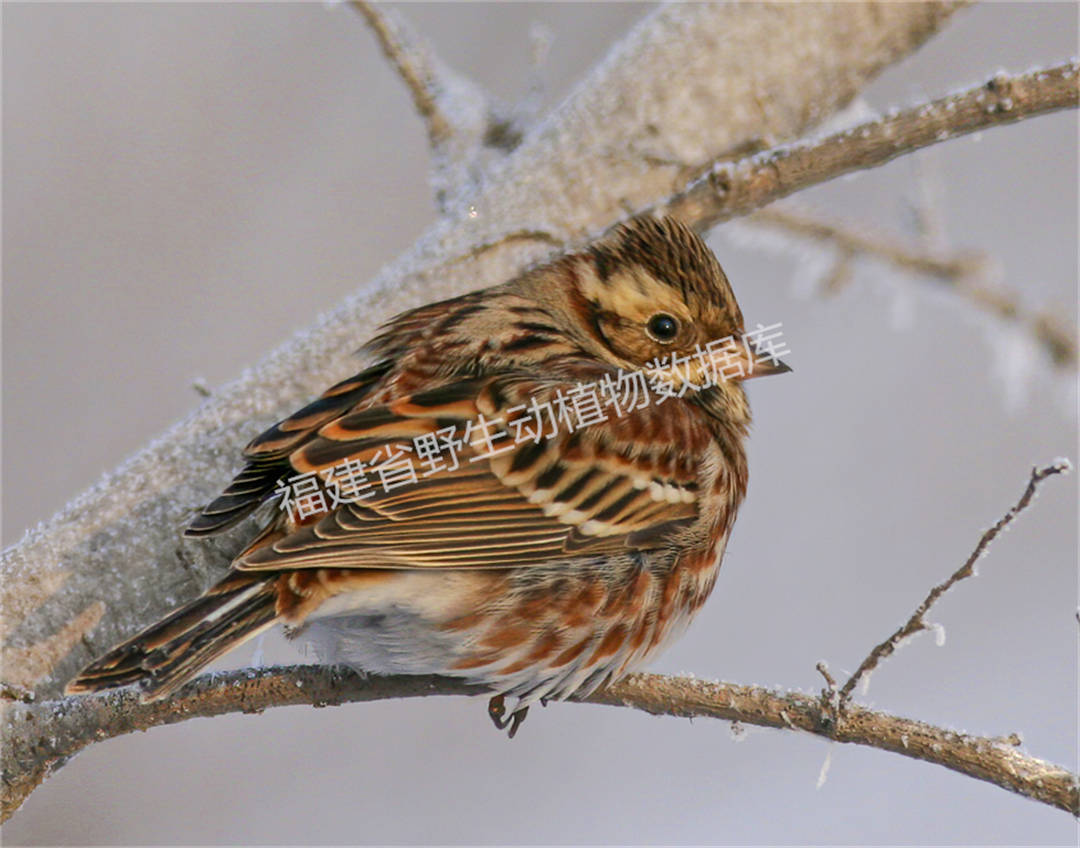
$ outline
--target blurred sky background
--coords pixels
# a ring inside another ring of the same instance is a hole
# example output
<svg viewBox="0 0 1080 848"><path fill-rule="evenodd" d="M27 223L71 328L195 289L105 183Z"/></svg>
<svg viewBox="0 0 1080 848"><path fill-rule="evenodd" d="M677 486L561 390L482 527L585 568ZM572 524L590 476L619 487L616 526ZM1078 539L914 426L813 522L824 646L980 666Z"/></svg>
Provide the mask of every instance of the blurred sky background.
<svg viewBox="0 0 1080 848"><path fill-rule="evenodd" d="M222 384L368 280L433 221L425 133L404 90L357 14L322 4L3 4L3 541L9 543L200 402L192 383ZM1076 824L1069 816L943 769L881 752L750 727L736 740L728 726L576 704L536 710L513 743L492 730L482 701L450 698L271 712L193 721L92 746L36 792L3 830L7 844L297 843L733 843L1076 844ZM831 298L814 293L830 258L819 249L735 224L710 237L750 322L783 322L795 374L749 386L756 422L750 445L751 486L713 597L688 632L651 670L817 691L819 659L841 675L898 624L1020 495L1032 465L1077 452L1075 374L1058 374L1008 328L924 280L861 261L848 288ZM987 736L1020 732L1030 753L1077 769L1077 479L1047 481L1037 502L981 561L979 578L962 585L930 613L948 638L918 637L878 670L863 701L888 711ZM1077 122L1071 111L984 132L798 196L826 214L913 239L911 204L919 172L935 174L950 245L996 256L1006 286L1075 327L1077 271ZM442 4L399 7L447 61L513 103L531 89L529 28L545 26L553 41L540 77L550 107L648 7L640 4ZM865 94L869 107L883 109L1077 54L1077 4L988 4L963 12L919 53L887 71ZM295 652L276 635L265 642L268 661L293 661ZM249 664L249 645L221 665ZM825 755L832 754L827 782L815 788Z"/></svg>

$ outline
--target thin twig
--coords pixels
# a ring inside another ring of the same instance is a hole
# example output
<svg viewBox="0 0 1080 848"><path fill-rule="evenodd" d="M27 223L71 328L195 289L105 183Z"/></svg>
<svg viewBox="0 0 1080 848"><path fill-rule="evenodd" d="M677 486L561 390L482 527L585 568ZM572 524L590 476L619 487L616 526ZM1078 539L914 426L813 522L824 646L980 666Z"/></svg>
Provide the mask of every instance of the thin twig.
<svg viewBox="0 0 1080 848"><path fill-rule="evenodd" d="M816 665L816 669L822 676L826 682L827 689L831 692L836 689L837 684L828 669L827 664L823 661L819 661Z"/></svg>
<svg viewBox="0 0 1080 848"><path fill-rule="evenodd" d="M990 259L983 253L943 254L905 245L883 236L872 234L861 227L826 221L820 216L786 206L782 208L771 206L752 214L747 221L778 228L795 235L830 243L850 255L860 254L873 256L904 270L925 275L956 286L961 279L983 272Z"/></svg>
<svg viewBox="0 0 1080 848"><path fill-rule="evenodd" d="M294 705L328 706L393 698L480 694L484 691L452 679L432 676L363 677L343 668L301 665L213 673L201 676L167 700L142 704L131 689L29 705L11 704L4 719L13 729L4 752L3 821L39 783L92 742L191 718L236 713L258 713L272 707ZM921 722L849 705L842 724L836 725L818 698L795 692L780 692L758 687L647 674L635 674L583 700L587 703L629 707L657 715L708 717L785 730L801 730L839 742L867 745L949 768L1075 814L1080 810L1076 777L1066 769L1024 754L1000 739L964 735Z"/></svg>
<svg viewBox="0 0 1080 848"><path fill-rule="evenodd" d="M978 252L945 253L941 251L905 245L895 240L868 232L860 227L827 221L816 215L786 207L772 206L749 215L749 222L781 229L788 233L834 245L840 254L825 288L831 294L850 281L850 259L858 255L868 255L889 263L898 268L930 277L1001 319L1025 326L1057 366L1075 368L1077 364L1077 339L1068 328L1045 315L1026 312L1018 294L985 282L991 261L986 254Z"/></svg>
<svg viewBox="0 0 1080 848"><path fill-rule="evenodd" d="M378 40L385 55L392 63L409 90L416 108L425 122L432 147L438 147L453 134L453 125L441 108L437 81L438 77L433 67L426 47L419 43L402 20L390 10L379 8L365 0L350 0L349 5L363 16Z"/></svg>
<svg viewBox="0 0 1080 848"><path fill-rule="evenodd" d="M881 661L890 656L904 639L929 628L923 617L941 596L961 580L973 576L975 563L985 552L1000 532L1007 526L1028 506L1035 494L1039 484L1049 476L1066 473L1072 468L1068 459L1058 459L1048 466L1033 469L1029 482L1021 498L1001 519L984 533L973 551L964 564L947 579L933 588L905 624L899 628L870 652L840 690L841 703L846 703L858 682L877 667Z"/></svg>
<svg viewBox="0 0 1080 848"><path fill-rule="evenodd" d="M822 675L827 685L822 691L820 700L824 717L834 730L837 725L841 716L841 702L836 681L828 670L827 664L823 661L819 661L816 665L816 670Z"/></svg>
<svg viewBox="0 0 1080 848"><path fill-rule="evenodd" d="M900 111L829 136L763 152L735 161L720 161L678 195L657 209L677 216L703 231L722 221L748 213L792 193L846 173L880 166L899 156L954 137L1057 110L1077 107L1080 96L1077 74L1080 67L1076 61L1015 76L999 73L985 84Z"/></svg>
<svg viewBox="0 0 1080 848"><path fill-rule="evenodd" d="M350 0L350 6L362 15L377 38L383 51L410 92L416 109L426 126L432 153L431 187L439 210L445 214L463 205L463 201L478 190L482 174L520 144L524 133L516 117L478 84L449 68L411 28L406 20L383 7L363 0Z"/></svg>
<svg viewBox="0 0 1080 848"><path fill-rule="evenodd" d="M14 682L4 681L0 681L0 699L12 701L18 701L26 703L32 703L35 699L35 693L31 690Z"/></svg>

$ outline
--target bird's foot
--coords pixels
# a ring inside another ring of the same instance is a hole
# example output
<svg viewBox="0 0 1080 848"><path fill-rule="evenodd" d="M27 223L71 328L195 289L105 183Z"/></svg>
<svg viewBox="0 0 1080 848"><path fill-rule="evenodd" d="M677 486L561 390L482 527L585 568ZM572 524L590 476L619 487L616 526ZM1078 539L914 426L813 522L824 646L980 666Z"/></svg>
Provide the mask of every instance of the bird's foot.
<svg viewBox="0 0 1080 848"><path fill-rule="evenodd" d="M488 714L497 729L502 730L509 728L508 738L512 739L526 718L529 708L517 709L507 717L504 696L500 694L491 698L488 705Z"/></svg>

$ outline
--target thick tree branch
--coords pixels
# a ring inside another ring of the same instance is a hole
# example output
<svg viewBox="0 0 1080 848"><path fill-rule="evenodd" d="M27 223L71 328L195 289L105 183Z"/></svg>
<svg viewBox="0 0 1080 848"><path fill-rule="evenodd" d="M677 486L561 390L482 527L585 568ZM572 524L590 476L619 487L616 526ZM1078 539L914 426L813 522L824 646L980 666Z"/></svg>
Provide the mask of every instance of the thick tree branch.
<svg viewBox="0 0 1080 848"><path fill-rule="evenodd" d="M735 161L720 160L690 187L660 207L665 212L679 217L701 230L706 230L725 220L743 215L793 193L853 171L877 167L900 156L948 139L1058 110L1076 108L1080 99L1079 64L1075 61L1013 77L1000 72L983 85L896 112L827 137L770 150Z"/></svg>
<svg viewBox="0 0 1080 848"><path fill-rule="evenodd" d="M824 220L820 217L783 206L771 206L754 213L746 219L751 223L782 230L792 235L831 245L839 252L838 263L825 287L832 292L847 282L850 276L850 260L857 255L866 255L888 263L899 269L923 275L935 280L982 309L1003 320L1025 327L1057 366L1075 370L1077 365L1077 339L1071 331L1048 315L1027 313L1018 294L986 281L990 258L983 253L942 251L906 245L897 240L871 233L863 228Z"/></svg>
<svg viewBox="0 0 1080 848"><path fill-rule="evenodd" d="M483 693L454 679L426 676L361 677L348 669L301 665L232 671L201 676L164 702L140 703L134 691L124 690L99 696L76 697L36 704L10 704L5 720L14 728L5 753L5 778L2 820L43 780L91 742L190 719L241 712L256 713L272 707L300 705L324 706L388 699ZM939 765L1078 815L1080 810L1076 777L1066 769L1027 755L1017 748L1018 740L972 736L848 703L838 722L827 702L801 693L651 674L633 674L583 702L634 708L656 715L715 718L783 730L800 730L837 742L866 745Z"/></svg>

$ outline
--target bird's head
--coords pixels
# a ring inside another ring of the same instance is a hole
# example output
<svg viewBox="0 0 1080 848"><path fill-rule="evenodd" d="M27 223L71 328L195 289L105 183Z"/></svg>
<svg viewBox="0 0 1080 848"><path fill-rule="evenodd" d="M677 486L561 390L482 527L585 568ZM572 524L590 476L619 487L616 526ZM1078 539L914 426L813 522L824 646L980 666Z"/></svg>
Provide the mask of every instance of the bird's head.
<svg viewBox="0 0 1080 848"><path fill-rule="evenodd" d="M740 382L748 378L786 372L791 369L781 361L758 355L753 336L747 337L741 310L728 280L715 256L697 234L676 219L641 216L620 224L579 253L566 258L563 264L579 340L597 357L627 371L662 371L677 392L714 384L717 391L741 396Z"/></svg>

